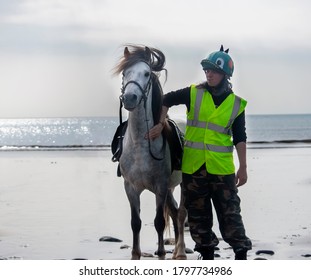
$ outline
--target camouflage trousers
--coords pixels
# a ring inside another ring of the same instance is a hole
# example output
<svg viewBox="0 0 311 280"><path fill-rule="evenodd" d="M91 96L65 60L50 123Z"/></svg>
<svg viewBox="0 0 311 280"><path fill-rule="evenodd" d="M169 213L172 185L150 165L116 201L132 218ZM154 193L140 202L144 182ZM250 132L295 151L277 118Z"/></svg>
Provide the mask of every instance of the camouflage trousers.
<svg viewBox="0 0 311 280"><path fill-rule="evenodd" d="M185 205L188 211L188 219L191 236L196 243L195 250L199 252L206 249L212 248L218 245L219 241L212 229L213 223L213 218L212 201L218 218L219 227L223 240L231 245L234 251L242 249L249 250L253 247L251 241L245 234L245 230L240 212L240 199L238 195L238 190L235 184L235 174L227 175L213 175L208 173L204 164L198 171L193 174L187 174L183 173L183 191L185 199Z"/></svg>

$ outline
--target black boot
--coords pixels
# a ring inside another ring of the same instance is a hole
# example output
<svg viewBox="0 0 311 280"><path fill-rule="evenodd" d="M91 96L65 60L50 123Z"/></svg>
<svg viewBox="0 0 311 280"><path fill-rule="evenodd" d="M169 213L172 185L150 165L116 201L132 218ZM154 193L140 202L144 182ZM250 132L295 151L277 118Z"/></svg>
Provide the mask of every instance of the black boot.
<svg viewBox="0 0 311 280"><path fill-rule="evenodd" d="M235 250L235 260L247 260L247 250L245 249L239 249Z"/></svg>
<svg viewBox="0 0 311 280"><path fill-rule="evenodd" d="M198 250L198 251L200 254L200 255L199 259L204 260L214 260L214 248L206 248L202 249Z"/></svg>

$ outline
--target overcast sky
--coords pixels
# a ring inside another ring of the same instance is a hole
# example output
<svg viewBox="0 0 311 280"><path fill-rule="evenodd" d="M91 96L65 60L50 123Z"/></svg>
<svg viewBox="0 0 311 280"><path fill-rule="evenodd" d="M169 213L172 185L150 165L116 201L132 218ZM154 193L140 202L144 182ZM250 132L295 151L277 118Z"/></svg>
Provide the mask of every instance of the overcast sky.
<svg viewBox="0 0 311 280"><path fill-rule="evenodd" d="M211 52L219 49L221 44L228 48L235 63L235 71L232 80L234 92L248 100L247 114L311 113L309 84L311 76L310 66L311 62L311 0L261 0L257 1L237 0L210 1L206 0L158 0L154 1L136 0L0 0L0 118L55 117L88 116L109 116L118 114L119 98L121 83L120 77L112 76L111 70L117 62L123 51L122 45L127 43L142 44L158 48L163 51L167 59L168 80L163 86L165 92L181 88L203 81L205 77L199 62Z"/></svg>

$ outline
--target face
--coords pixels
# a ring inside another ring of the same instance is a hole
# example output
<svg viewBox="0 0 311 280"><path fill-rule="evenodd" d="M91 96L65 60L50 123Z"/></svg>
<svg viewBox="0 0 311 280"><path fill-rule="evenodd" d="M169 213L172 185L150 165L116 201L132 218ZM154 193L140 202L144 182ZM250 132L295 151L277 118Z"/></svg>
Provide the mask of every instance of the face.
<svg viewBox="0 0 311 280"><path fill-rule="evenodd" d="M147 87L150 80L151 71L149 67L145 62L139 62L125 70L123 74L123 83L124 91L121 97L122 103L123 101L124 108L130 111L134 110L138 104L139 104L143 97L143 92Z"/></svg>
<svg viewBox="0 0 311 280"><path fill-rule="evenodd" d="M204 71L206 75L207 82L209 86L214 87L218 86L223 79L224 78L224 74L221 73L210 69L206 70L204 70Z"/></svg>

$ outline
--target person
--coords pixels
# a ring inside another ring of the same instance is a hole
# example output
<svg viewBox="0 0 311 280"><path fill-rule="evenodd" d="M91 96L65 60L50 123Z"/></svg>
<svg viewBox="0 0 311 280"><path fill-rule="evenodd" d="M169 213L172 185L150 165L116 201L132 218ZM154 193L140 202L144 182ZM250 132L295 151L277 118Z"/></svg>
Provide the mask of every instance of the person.
<svg viewBox="0 0 311 280"><path fill-rule="evenodd" d="M185 203L188 213L188 220L191 236L195 243L194 250L200 253L202 259L214 259L214 251L219 241L212 229L213 223L212 202L217 215L220 231L224 241L230 244L235 254L235 260L247 260L247 251L252 249L251 240L246 236L245 229L241 216L240 199L238 195L238 188L247 182L246 135L245 120L245 109L247 102L233 93L232 86L229 80L233 73L234 67L233 61L226 50L221 46L220 50L213 52L200 62L207 78L205 82L164 94L160 123L151 128L146 136L153 140L161 134L169 108L176 105L184 104L187 108L187 119L184 148L182 160L182 181ZM239 166L235 174L233 151L234 145L238 156Z"/></svg>

